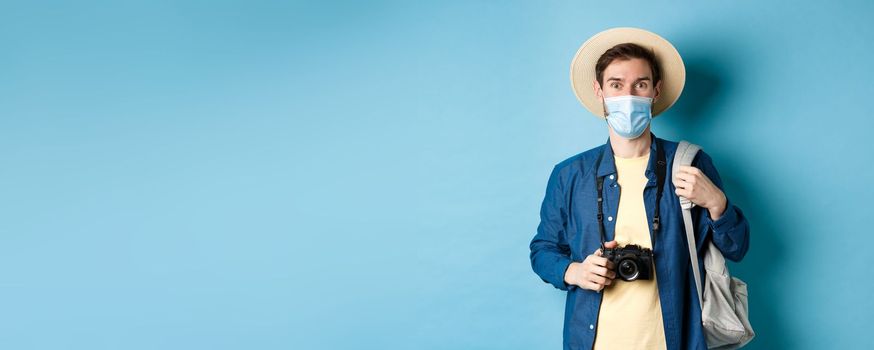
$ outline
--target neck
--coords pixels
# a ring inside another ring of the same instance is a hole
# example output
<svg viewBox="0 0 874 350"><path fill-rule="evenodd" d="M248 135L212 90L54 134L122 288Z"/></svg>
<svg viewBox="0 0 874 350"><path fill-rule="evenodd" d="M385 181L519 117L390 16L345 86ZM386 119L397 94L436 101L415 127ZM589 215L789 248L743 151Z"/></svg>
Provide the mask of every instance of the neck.
<svg viewBox="0 0 874 350"><path fill-rule="evenodd" d="M649 128L648 126L642 135L634 139L629 140L622 137L610 130L610 142L614 155L621 158L632 158L641 157L648 153L650 149L652 140Z"/></svg>

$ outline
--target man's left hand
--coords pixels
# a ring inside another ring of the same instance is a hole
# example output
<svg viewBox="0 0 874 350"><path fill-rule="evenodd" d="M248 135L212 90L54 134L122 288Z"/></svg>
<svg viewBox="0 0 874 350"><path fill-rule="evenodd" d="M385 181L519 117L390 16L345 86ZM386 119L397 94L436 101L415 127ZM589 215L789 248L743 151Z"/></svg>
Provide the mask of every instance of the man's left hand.
<svg viewBox="0 0 874 350"><path fill-rule="evenodd" d="M723 192L698 168L691 166L680 166L678 171L674 176L673 182L676 189L676 194L688 199L693 203L697 205L708 209L712 220L716 220L720 218L726 207L727 200Z"/></svg>

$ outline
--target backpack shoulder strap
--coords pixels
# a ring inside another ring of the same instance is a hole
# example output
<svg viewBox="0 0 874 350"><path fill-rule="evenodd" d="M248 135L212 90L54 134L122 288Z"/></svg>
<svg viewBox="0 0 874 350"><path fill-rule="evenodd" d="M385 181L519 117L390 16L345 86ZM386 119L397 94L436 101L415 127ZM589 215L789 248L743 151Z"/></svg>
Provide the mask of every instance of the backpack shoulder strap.
<svg viewBox="0 0 874 350"><path fill-rule="evenodd" d="M696 243L694 235L691 213L691 208L695 205L691 201L681 196L679 196L684 222L689 251L690 259L693 271L698 297L699 303L703 308L702 294L702 290ZM676 176L679 170L679 165L690 166L700 147L684 140L680 141L674 157L672 168L672 176Z"/></svg>
<svg viewBox="0 0 874 350"><path fill-rule="evenodd" d="M677 150L675 154L672 169L672 174L676 174L679 170L679 166L690 166L695 157L700 149L700 146L688 142L684 140L679 142ZM680 196L681 205L683 209L690 209L696 205L684 197Z"/></svg>

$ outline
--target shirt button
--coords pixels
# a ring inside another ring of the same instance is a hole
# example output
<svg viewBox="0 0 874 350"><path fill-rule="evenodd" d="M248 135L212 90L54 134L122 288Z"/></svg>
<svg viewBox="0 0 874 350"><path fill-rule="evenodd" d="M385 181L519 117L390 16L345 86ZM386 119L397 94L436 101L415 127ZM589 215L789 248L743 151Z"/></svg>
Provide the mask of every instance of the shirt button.
<svg viewBox="0 0 874 350"><path fill-rule="evenodd" d="M593 324L590 324L589 327L590 330L594 329L594 328Z"/></svg>
<svg viewBox="0 0 874 350"><path fill-rule="evenodd" d="M614 175L610 175L609 177L611 180L614 179Z"/></svg>
<svg viewBox="0 0 874 350"><path fill-rule="evenodd" d="M612 215L611 217L610 215L608 218L608 221L612 221L613 219Z"/></svg>

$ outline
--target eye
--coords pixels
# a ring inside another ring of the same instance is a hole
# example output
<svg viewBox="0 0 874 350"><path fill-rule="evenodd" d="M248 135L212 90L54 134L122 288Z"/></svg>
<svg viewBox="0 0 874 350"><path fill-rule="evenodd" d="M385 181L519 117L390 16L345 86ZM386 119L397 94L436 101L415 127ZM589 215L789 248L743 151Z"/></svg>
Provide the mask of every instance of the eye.
<svg viewBox="0 0 874 350"><path fill-rule="evenodd" d="M620 88L620 84L614 82L613 84L612 82L610 86L615 89L619 89Z"/></svg>
<svg viewBox="0 0 874 350"><path fill-rule="evenodd" d="M647 87L647 86L646 82L641 82L639 83L638 84L638 88L643 89Z"/></svg>

